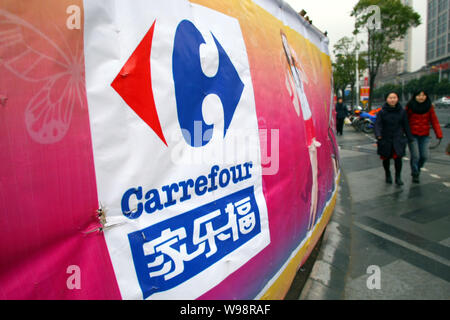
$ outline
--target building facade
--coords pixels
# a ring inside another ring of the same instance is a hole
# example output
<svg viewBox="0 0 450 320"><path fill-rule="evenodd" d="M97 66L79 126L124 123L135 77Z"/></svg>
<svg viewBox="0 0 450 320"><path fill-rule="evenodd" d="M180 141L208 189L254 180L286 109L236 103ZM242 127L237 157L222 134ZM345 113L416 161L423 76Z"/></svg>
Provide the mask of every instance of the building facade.
<svg viewBox="0 0 450 320"><path fill-rule="evenodd" d="M449 70L450 56L450 14L449 0L427 0L427 20L426 43L426 63L433 72L439 72L443 78L449 78L450 68Z"/></svg>

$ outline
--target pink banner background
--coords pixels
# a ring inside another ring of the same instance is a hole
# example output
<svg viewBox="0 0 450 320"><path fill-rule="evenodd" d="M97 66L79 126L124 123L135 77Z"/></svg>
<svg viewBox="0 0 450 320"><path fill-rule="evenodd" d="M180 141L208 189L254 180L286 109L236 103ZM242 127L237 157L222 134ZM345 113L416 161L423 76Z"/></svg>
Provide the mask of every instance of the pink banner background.
<svg viewBox="0 0 450 320"><path fill-rule="evenodd" d="M85 233L99 226L96 210L98 206L89 122L84 85L83 24L81 20L81 29L68 29L65 24L70 15L65 12L69 5L76 5L83 11L82 1L18 1L1 1L0 8L0 94L7 98L6 104L0 106L0 228L0 299L121 299L103 235L99 232ZM72 264L80 267L81 289L68 289L67 281L73 273L67 271Z"/></svg>

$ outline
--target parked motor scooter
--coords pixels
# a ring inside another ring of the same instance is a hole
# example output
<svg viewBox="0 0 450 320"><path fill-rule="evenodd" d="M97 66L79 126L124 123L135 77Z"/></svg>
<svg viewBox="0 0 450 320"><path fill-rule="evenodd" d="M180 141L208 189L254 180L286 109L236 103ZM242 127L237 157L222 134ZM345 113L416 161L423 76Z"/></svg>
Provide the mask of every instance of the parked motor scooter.
<svg viewBox="0 0 450 320"><path fill-rule="evenodd" d="M351 124L357 132L361 130L360 125L361 119L360 114L361 116L362 109L361 107L357 107L349 117L350 122L351 120Z"/></svg>
<svg viewBox="0 0 450 320"><path fill-rule="evenodd" d="M362 112L360 116L360 123L359 121L360 130L368 134L373 133L376 119L376 114L374 115L371 114L366 112Z"/></svg>

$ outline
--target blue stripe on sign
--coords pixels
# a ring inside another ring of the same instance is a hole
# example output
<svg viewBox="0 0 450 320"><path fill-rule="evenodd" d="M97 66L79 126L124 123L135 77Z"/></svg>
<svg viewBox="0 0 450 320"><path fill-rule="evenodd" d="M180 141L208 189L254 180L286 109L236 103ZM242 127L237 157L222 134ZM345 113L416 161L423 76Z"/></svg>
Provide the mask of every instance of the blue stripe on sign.
<svg viewBox="0 0 450 320"><path fill-rule="evenodd" d="M260 215L254 195L254 187L252 186L232 194L144 229L128 234L135 268L144 299L157 292L165 291L175 287L193 277L225 257L261 232Z"/></svg>

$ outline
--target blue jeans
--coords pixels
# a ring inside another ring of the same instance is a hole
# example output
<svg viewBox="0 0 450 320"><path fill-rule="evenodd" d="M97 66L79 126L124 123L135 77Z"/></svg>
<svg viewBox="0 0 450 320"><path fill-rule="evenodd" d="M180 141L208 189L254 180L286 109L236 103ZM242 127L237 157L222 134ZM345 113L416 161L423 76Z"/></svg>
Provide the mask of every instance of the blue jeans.
<svg viewBox="0 0 450 320"><path fill-rule="evenodd" d="M409 143L410 154L411 158L410 162L411 166L411 173L413 176L417 176L420 174L420 170L428 158L429 154L429 150L430 136L419 136L413 135L413 141Z"/></svg>

